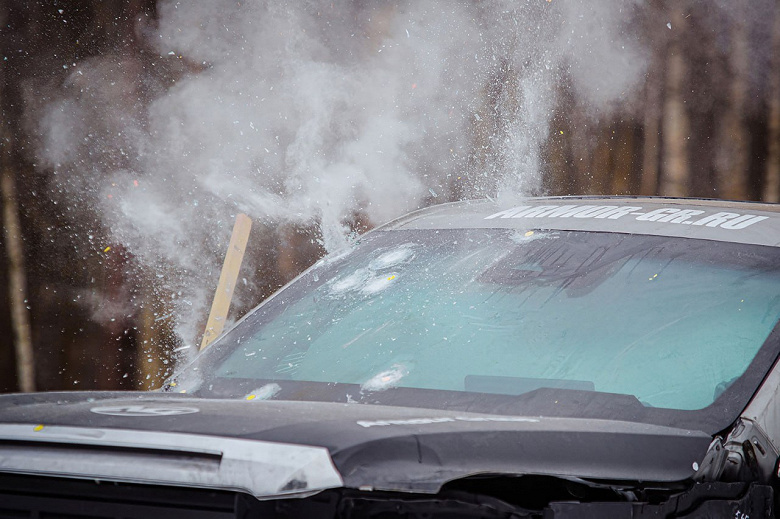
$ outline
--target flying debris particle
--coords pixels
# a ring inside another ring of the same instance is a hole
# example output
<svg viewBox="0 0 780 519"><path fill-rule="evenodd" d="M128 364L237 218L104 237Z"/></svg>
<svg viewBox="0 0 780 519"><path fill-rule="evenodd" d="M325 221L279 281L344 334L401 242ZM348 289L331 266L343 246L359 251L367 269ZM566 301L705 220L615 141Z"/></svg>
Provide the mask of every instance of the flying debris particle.
<svg viewBox="0 0 780 519"><path fill-rule="evenodd" d="M112 249L110 248L112 247L108 246L102 251L105 253L109 252Z"/></svg>
<svg viewBox="0 0 780 519"><path fill-rule="evenodd" d="M40 432L44 427L44 425L40 424L36 426L35 426L33 430L36 432Z"/></svg>
<svg viewBox="0 0 780 519"><path fill-rule="evenodd" d="M413 83L411 86L412 89L416 89L417 85L416 83Z"/></svg>
<svg viewBox="0 0 780 519"><path fill-rule="evenodd" d="M157 322L162 321L169 318L174 315L174 312L170 312L168 313L163 315L155 318L154 321Z"/></svg>
<svg viewBox="0 0 780 519"><path fill-rule="evenodd" d="M404 30L406 31L407 38L411 37L410 36L408 29Z"/></svg>
<svg viewBox="0 0 780 519"><path fill-rule="evenodd" d="M395 266L408 261L415 257L414 244L407 243L394 249L384 253L369 264L369 269L374 271L384 269Z"/></svg>
<svg viewBox="0 0 780 519"><path fill-rule="evenodd" d="M361 385L361 391L382 391L396 386L401 379L409 373L406 367L400 364L395 364L388 370L379 373Z"/></svg>
<svg viewBox="0 0 780 519"><path fill-rule="evenodd" d="M133 183L134 187L138 187L139 185L139 184L138 180L133 180Z"/></svg>
<svg viewBox="0 0 780 519"><path fill-rule="evenodd" d="M257 389L246 395L245 400L250 401L257 399L260 400L267 400L273 397L281 391L281 386L275 383L269 383Z"/></svg>
<svg viewBox="0 0 780 519"><path fill-rule="evenodd" d="M652 276L653 277L648 278L650 282L651 281L652 281L658 277L658 274L657 273Z"/></svg>
<svg viewBox="0 0 780 519"><path fill-rule="evenodd" d="M434 198L438 198L438 194L431 188L429 188L429 192Z"/></svg>
<svg viewBox="0 0 780 519"><path fill-rule="evenodd" d="M563 135L564 133L565 132L561 130L560 132L559 130L560 135Z"/></svg>
<svg viewBox="0 0 780 519"><path fill-rule="evenodd" d="M535 231L526 231L524 234L521 230L511 236L512 241L517 244L526 243L540 239L557 239L557 234L553 233L543 233L545 232L538 233Z"/></svg>
<svg viewBox="0 0 780 519"><path fill-rule="evenodd" d="M672 26L671 22L668 22L666 25L669 30L673 29L672 28Z"/></svg>
<svg viewBox="0 0 780 519"><path fill-rule="evenodd" d="M389 276L388 278L386 279L391 280L395 279L396 276L394 275Z"/></svg>

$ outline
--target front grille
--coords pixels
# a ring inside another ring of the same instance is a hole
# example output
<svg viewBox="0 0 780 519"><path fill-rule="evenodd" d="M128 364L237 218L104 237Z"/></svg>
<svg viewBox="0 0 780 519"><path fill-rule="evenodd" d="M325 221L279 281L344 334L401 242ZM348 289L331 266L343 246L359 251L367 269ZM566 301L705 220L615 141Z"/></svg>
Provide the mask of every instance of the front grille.
<svg viewBox="0 0 780 519"><path fill-rule="evenodd" d="M156 518L175 519L224 519L242 517L246 504L254 500L238 493L185 488L124 484L103 481L66 479L28 476L0 475L0 518L61 519L87 518L92 519L152 519Z"/></svg>

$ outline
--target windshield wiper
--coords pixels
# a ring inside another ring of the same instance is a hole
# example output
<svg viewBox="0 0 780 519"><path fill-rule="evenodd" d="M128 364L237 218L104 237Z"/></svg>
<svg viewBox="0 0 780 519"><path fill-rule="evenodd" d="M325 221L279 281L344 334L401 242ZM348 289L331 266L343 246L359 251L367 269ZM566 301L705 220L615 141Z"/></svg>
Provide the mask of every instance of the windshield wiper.
<svg viewBox="0 0 780 519"><path fill-rule="evenodd" d="M472 392L512 395L519 395L543 388L595 391L595 386L593 382L580 380L554 379L522 377L479 375L467 375L464 381L465 391Z"/></svg>

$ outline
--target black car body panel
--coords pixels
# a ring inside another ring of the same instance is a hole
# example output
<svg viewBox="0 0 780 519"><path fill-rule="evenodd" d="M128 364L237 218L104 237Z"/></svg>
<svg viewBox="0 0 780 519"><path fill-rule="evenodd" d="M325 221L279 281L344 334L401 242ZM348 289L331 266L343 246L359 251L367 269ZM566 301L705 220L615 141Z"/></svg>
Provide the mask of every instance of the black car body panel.
<svg viewBox="0 0 780 519"><path fill-rule="evenodd" d="M165 445L157 445L159 431L326 448L346 486L353 488L369 487L376 490L436 493L449 481L478 474L532 474L593 479L645 480L659 482L680 481L694 476L694 464L703 458L712 439L707 433L625 422L542 417L516 417L352 404L271 401L249 402L186 398L162 399L144 395L130 400L126 394L98 396L66 404L56 402L64 395L52 394L49 402L24 406L25 396L15 396L17 409L3 413L6 423L0 426L0 433L9 441L25 444L27 458L12 470L22 472L37 448L48 443L80 442L80 446L62 452L62 456L78 459L78 449L123 447L112 442L111 432L134 430L137 446L124 446L131 459L134 447L145 455ZM104 469L115 472L81 475L111 480L128 480L121 464ZM233 488L263 497L263 493L253 488ZM159 415L167 409L173 412L197 410L186 414ZM7 423L24 424L15 428L12 437ZM71 461L72 470L78 474L78 461ZM220 456L218 444L209 454ZM193 470L193 480L185 483L199 484ZM308 485L291 490L312 490ZM12 469L6 456L5 470ZM102 409L116 414L99 414ZM167 463L161 452L161 464ZM36 423L44 426L36 431Z"/></svg>

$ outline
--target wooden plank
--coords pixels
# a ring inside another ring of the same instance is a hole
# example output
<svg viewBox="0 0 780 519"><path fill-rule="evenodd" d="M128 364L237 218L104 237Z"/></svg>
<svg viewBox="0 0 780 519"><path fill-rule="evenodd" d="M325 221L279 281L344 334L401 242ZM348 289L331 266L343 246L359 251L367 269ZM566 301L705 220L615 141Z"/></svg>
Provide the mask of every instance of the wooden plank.
<svg viewBox="0 0 780 519"><path fill-rule="evenodd" d="M199 350L203 350L222 333L228 313L233 293L250 233L252 222L246 214L237 214L231 238L225 258L201 345Z"/></svg>

